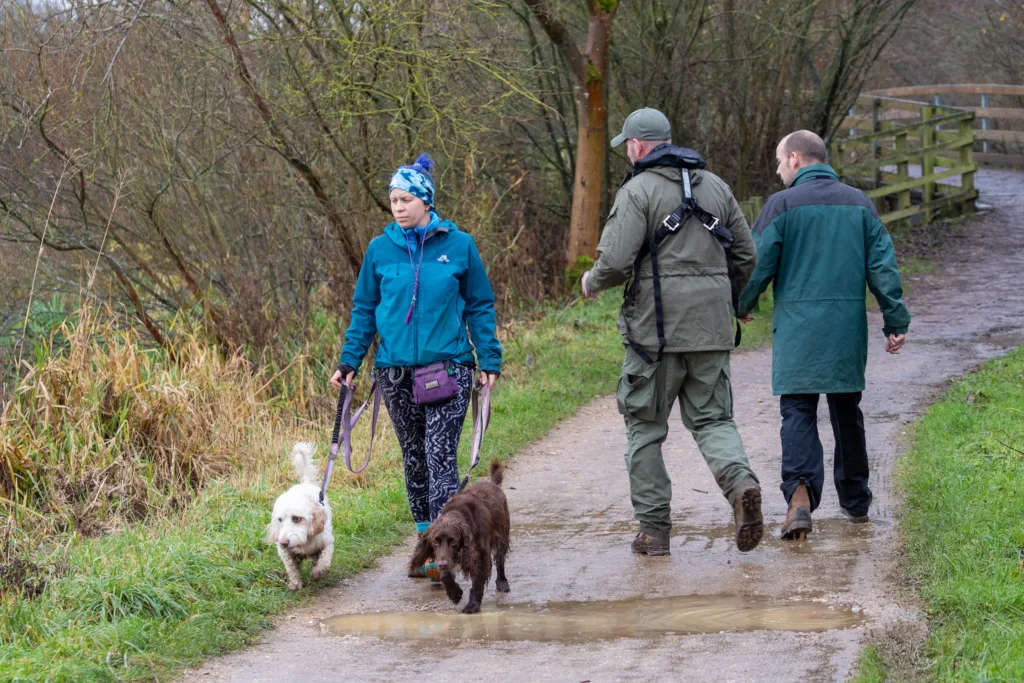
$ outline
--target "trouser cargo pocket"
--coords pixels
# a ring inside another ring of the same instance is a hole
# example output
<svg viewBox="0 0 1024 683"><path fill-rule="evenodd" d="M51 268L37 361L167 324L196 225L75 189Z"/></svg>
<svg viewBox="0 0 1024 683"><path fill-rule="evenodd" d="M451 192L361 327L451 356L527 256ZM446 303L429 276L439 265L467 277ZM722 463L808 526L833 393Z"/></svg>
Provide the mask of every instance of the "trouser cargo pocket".
<svg viewBox="0 0 1024 683"><path fill-rule="evenodd" d="M657 385L657 375L658 363L648 364L631 349L627 349L616 394L618 411L623 415L646 421L654 421L658 414L658 405L660 398Z"/></svg>

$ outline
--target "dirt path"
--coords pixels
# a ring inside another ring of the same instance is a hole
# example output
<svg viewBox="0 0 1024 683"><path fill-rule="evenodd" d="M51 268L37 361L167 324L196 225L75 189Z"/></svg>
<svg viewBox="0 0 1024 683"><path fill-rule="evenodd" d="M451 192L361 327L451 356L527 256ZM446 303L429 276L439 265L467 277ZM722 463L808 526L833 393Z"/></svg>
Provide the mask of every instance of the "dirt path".
<svg viewBox="0 0 1024 683"><path fill-rule="evenodd" d="M316 607L288 616L258 647L213 661L186 676L187 681L420 681L427 678L455 681L753 681L827 681L848 679L869 630L916 618L890 580L895 544L893 465L907 423L915 419L948 378L958 376L985 359L1024 342L1024 301L1020 274L1024 272L1024 174L985 170L976 177L985 204L992 207L954 246L939 273L915 278L909 304L913 318L907 349L899 357L884 354L880 315L871 313L872 338L864 403L875 497L869 525L852 525L842 519L829 476L811 540L801 547L779 542L777 534L786 509L779 485L778 403L771 395L769 351L736 354L733 361L735 411L743 440L765 491L766 539L755 552L739 554L731 537L731 514L685 428L676 422L664 449L674 485L672 555L666 559L632 555L627 547L635 532L623 463L624 429L611 396L595 401L515 458L505 483L513 518L513 551L507 571L513 592L499 597L489 585L481 616L463 617L447 603L442 590L404 577L409 545L379 562L377 567L322 595ZM827 453L831 453L831 436L823 400L820 429Z"/></svg>

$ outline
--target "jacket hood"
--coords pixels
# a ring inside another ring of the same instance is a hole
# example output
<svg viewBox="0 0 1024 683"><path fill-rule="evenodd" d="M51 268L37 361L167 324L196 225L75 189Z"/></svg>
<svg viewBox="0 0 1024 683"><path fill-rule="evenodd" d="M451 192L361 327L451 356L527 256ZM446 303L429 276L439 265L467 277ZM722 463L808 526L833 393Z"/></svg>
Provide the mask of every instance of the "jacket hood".
<svg viewBox="0 0 1024 683"><path fill-rule="evenodd" d="M647 170L670 169L680 169L684 168L694 170L706 168L706 162L702 156L692 149L679 147L669 144L664 144L657 147L646 156L635 163L631 172L627 174L624 182ZM678 176L674 173L662 171L658 174L670 178Z"/></svg>
<svg viewBox="0 0 1024 683"><path fill-rule="evenodd" d="M692 149L679 147L669 144L664 144L657 147L634 165L634 174L647 169L662 166L667 166L677 168L702 169L706 168L706 162L702 156Z"/></svg>
<svg viewBox="0 0 1024 683"><path fill-rule="evenodd" d="M405 229L400 226L395 220L385 227L384 232L393 242L404 249L406 245ZM445 218L429 229L424 239L428 239L438 233L458 232L457 226Z"/></svg>

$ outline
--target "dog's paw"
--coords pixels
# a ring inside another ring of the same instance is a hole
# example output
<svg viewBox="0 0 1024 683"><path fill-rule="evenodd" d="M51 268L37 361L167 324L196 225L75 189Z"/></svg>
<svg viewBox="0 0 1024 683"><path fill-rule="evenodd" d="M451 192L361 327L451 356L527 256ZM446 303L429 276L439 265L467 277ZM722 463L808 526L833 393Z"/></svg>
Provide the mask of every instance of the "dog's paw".
<svg viewBox="0 0 1024 683"><path fill-rule="evenodd" d="M480 612L480 604L471 601L463 608L462 613L465 614L475 614Z"/></svg>
<svg viewBox="0 0 1024 683"><path fill-rule="evenodd" d="M458 604L461 602L463 595L463 590L457 586L453 588L446 590L446 594L453 604Z"/></svg>
<svg viewBox="0 0 1024 683"><path fill-rule="evenodd" d="M311 572L310 576L311 580L318 580L322 579L328 575L329 571L329 567L325 567L321 568L314 568Z"/></svg>
<svg viewBox="0 0 1024 683"><path fill-rule="evenodd" d="M288 589L294 591L301 589L303 585L301 581L295 582L288 582Z"/></svg>
<svg viewBox="0 0 1024 683"><path fill-rule="evenodd" d="M500 579L496 581L496 590L502 593L506 593L510 592L510 586L507 580L500 580Z"/></svg>

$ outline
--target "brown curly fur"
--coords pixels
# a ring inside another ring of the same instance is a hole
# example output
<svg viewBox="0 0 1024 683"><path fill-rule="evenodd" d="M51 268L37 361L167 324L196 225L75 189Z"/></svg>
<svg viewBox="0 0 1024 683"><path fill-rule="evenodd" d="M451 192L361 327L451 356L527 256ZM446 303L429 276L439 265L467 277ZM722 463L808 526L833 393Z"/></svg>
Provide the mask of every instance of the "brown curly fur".
<svg viewBox="0 0 1024 683"><path fill-rule="evenodd" d="M461 600L463 591L456 582L453 573L456 568L472 581L469 599L462 613L479 613L483 591L490 577L493 562L497 570L496 589L500 592L508 592L509 588L504 569L505 558L510 549L509 542L510 520L506 497L500 488L504 469L498 462L492 462L489 481L471 484L451 498L438 517L420 537L410 563L410 570L415 570L432 560L437 563L447 595L457 605Z"/></svg>

